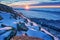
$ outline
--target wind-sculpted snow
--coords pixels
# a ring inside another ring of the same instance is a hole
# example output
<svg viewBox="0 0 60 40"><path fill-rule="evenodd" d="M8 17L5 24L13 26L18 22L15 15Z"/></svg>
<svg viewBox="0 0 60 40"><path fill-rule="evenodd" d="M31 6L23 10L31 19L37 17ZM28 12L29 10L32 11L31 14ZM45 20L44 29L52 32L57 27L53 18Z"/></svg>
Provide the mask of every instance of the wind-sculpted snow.
<svg viewBox="0 0 60 40"><path fill-rule="evenodd" d="M51 33L59 38L60 38L60 26L59 28L60 24L60 20L49 20L41 18L40 19L38 18L30 18L32 22L33 21L37 23L37 24L42 25L40 26L44 28ZM38 21L37 22L37 20L38 20Z"/></svg>

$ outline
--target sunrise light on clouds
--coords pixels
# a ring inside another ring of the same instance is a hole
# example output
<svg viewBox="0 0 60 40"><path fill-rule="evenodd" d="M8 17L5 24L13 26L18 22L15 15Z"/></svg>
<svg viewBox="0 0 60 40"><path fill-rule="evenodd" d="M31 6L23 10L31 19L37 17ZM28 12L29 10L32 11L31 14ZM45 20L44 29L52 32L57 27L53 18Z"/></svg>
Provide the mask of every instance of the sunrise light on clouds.
<svg viewBox="0 0 60 40"><path fill-rule="evenodd" d="M32 6L30 5L37 4L45 2L58 2L60 0L12 0L14 1L10 0L6 1L8 0L0 0L0 3L5 4L9 6L16 7L22 7L26 9L33 8L58 8L59 7L60 9L60 5L56 6L57 5L50 6L52 5L48 6L49 5L45 6L47 5L41 6L36 6L38 5L34 6Z"/></svg>

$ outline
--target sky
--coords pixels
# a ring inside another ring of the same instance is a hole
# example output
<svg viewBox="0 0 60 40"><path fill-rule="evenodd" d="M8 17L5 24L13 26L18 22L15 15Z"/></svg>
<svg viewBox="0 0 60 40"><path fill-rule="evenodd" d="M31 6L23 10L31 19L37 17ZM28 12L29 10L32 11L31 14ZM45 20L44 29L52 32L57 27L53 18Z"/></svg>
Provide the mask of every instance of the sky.
<svg viewBox="0 0 60 40"><path fill-rule="evenodd" d="M22 4L25 3L30 4L34 4L42 2L46 2L55 1L60 1L60 0L0 0L0 3L7 4L17 4L15 3L19 4L18 3Z"/></svg>
<svg viewBox="0 0 60 40"><path fill-rule="evenodd" d="M0 0L0 3L5 4L11 6L19 6L26 5L26 8L28 8L27 4L28 5L37 4L44 2L60 2L60 0ZM38 7L39 7L39 6L38 5ZM53 7L54 7L54 6L53 5ZM60 7L60 6L59 5L59 7Z"/></svg>

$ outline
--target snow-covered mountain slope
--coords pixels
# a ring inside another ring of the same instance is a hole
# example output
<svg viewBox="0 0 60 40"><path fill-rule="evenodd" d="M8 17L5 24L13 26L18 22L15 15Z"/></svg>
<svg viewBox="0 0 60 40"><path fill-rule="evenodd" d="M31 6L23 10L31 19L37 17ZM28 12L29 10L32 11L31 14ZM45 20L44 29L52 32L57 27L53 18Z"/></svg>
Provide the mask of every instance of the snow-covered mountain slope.
<svg viewBox="0 0 60 40"><path fill-rule="evenodd" d="M48 34L44 33L45 32L39 31L39 26L36 23L32 22L33 23L33 25L30 24L31 22L28 18L25 17L23 14L21 14L21 12L17 12L12 10L12 9L11 10L10 9L7 9L7 6L6 5L4 5L5 6L6 10L3 9L4 7L2 7L1 5L0 6L1 8L0 8L0 38L1 40L5 40L5 39L7 40L10 39L11 37L13 37L13 36L18 36L26 32L22 32L22 31L27 31L26 33L28 34L28 36L38 37L38 38L43 38L44 40L53 40L53 37L50 36ZM8 29L10 26L12 29ZM10 11L7 11L7 10L10 10ZM25 18L26 18L26 21L25 21ZM25 22L28 21L28 23ZM12 13L11 11L13 11ZM10 8L9 6L8 7ZM13 34L11 35L11 34ZM19 13L20 13L20 14ZM21 25L20 25L21 24ZM29 25L28 24L29 24ZM8 29L8 30L7 29ZM27 30L28 30L28 31ZM34 35L35 34L35 35ZM43 38L44 37L44 38Z"/></svg>
<svg viewBox="0 0 60 40"><path fill-rule="evenodd" d="M0 15L4 19L0 20L0 28L2 28L1 24L7 25L6 26L11 26L11 27L14 27L15 29L17 29L16 23L23 22L24 20L23 19L15 19L11 15L10 13L7 13L7 12L1 12ZM39 27L36 26L28 26L29 30L27 31L27 33L29 36L38 37L38 38L42 38L46 40L47 39L48 40L49 39L49 40L52 40L51 36L47 35L47 34L41 31L38 31L38 29ZM6 33L3 33L3 32L5 32L4 30L0 31L0 34L1 34L0 37L3 37L1 39L2 40L4 37L7 37L10 34L11 31L8 31ZM16 33L18 33L17 36L21 35L22 33L20 31ZM33 34L35 33L36 35L34 36ZM1 34L2 32L3 34ZM37 35L37 33L39 34ZM45 37L45 36L47 36ZM24 32L23 32L24 33ZM44 38L43 38L44 37ZM48 37L48 38L47 38Z"/></svg>

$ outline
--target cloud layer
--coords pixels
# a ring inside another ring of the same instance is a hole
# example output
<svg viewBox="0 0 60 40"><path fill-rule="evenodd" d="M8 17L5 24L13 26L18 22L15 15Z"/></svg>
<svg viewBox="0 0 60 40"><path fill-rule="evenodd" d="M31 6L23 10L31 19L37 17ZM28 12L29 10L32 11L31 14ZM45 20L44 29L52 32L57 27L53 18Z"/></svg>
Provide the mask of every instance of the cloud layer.
<svg viewBox="0 0 60 40"><path fill-rule="evenodd" d="M10 5L8 4L13 5L18 5L21 4L19 5L30 4L34 4L42 2L46 2L55 1L60 1L60 0L0 0L0 3Z"/></svg>

